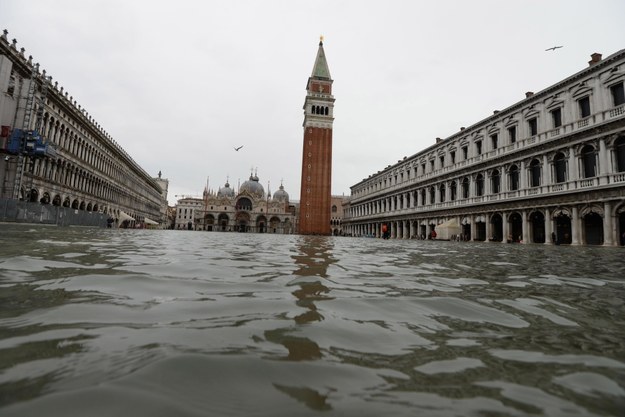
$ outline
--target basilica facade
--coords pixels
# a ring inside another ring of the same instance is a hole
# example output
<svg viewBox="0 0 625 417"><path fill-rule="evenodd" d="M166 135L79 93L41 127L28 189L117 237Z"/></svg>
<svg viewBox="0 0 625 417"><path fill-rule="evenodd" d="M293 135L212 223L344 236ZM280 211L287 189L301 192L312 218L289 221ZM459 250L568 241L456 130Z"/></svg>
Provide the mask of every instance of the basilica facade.
<svg viewBox="0 0 625 417"><path fill-rule="evenodd" d="M176 218L175 229L229 232L290 234L295 232L295 220L296 216L295 207L289 203L289 195L282 184L272 196L269 190L265 191L256 174L251 174L249 179L239 186L237 190L231 187L228 181L216 191L205 189L202 198L186 198L179 200L176 209Z"/></svg>
<svg viewBox="0 0 625 417"><path fill-rule="evenodd" d="M604 59L598 54L593 54L586 68L537 93L528 92L524 99L444 139L437 138L433 145L376 172L351 187L351 200L344 206L343 233L356 236L382 236L383 231L393 239L437 238L510 243L587 244L612 246L625 244L625 49Z"/></svg>

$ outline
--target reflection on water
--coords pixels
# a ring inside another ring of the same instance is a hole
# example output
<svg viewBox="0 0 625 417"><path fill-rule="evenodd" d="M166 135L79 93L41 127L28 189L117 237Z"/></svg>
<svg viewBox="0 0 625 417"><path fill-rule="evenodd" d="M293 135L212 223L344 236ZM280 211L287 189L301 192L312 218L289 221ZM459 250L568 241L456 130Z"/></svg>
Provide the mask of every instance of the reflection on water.
<svg viewBox="0 0 625 417"><path fill-rule="evenodd" d="M625 267L622 248L585 247L365 239L133 230L110 230L0 225L0 402L1 416L142 416L354 415L433 416L622 416L625 409Z"/></svg>

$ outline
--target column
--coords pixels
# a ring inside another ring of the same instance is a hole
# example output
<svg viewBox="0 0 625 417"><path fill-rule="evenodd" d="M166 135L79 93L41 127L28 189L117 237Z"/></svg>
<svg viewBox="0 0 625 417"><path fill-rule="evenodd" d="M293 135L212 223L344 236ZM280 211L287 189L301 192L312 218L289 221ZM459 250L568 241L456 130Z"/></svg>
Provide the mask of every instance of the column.
<svg viewBox="0 0 625 417"><path fill-rule="evenodd" d="M475 215L471 215L467 217L469 217L470 231L470 241L474 241L476 240L477 232L477 228L476 226L477 224L475 220L476 216Z"/></svg>
<svg viewBox="0 0 625 417"><path fill-rule="evenodd" d="M609 157L608 152L606 148L605 140L603 137L599 139L599 153L598 157L599 161L599 184L603 185L608 183L608 173ZM605 234L604 237L605 240Z"/></svg>
<svg viewBox="0 0 625 417"><path fill-rule="evenodd" d="M491 231L490 219L490 215L488 214L486 214L484 215L485 219L485 231L486 235L485 238L487 242L492 238Z"/></svg>
<svg viewBox="0 0 625 417"><path fill-rule="evenodd" d="M527 212L526 210L522 210L522 244L526 244L530 242L529 223L528 219Z"/></svg>
<svg viewBox="0 0 625 417"><path fill-rule="evenodd" d="M571 228L571 245L580 245L579 233L581 226L581 222L579 218L579 214L578 209L575 205L572 209Z"/></svg>
<svg viewBox="0 0 625 417"><path fill-rule="evenodd" d="M544 212L545 220L545 244L554 244L552 237L553 230L553 221L551 218L551 214L549 209L545 207L545 214Z"/></svg>
<svg viewBox="0 0 625 417"><path fill-rule="evenodd" d="M502 213L502 232L503 236L502 239L502 243L507 243L507 242L509 235L509 234L508 213Z"/></svg>
<svg viewBox="0 0 625 417"><path fill-rule="evenodd" d="M611 202L604 202L604 212L603 227L604 241L603 246L614 246L614 234L615 236L614 223L612 213Z"/></svg>
<svg viewBox="0 0 625 417"><path fill-rule="evenodd" d="M551 168L550 164L549 163L547 154L543 154L543 160L542 164L543 166L541 180L541 185L544 186L548 186L552 183ZM544 188L544 190L548 190L548 188Z"/></svg>
<svg viewBox="0 0 625 417"><path fill-rule="evenodd" d="M525 165L525 162L522 160L519 165L520 166L519 171L519 190L525 190L527 187L527 173Z"/></svg>
<svg viewBox="0 0 625 417"><path fill-rule="evenodd" d="M578 172L578 167L577 160L575 156L575 153L574 148L571 147L567 150L569 151L568 170L568 181L571 182L575 182L579 179Z"/></svg>

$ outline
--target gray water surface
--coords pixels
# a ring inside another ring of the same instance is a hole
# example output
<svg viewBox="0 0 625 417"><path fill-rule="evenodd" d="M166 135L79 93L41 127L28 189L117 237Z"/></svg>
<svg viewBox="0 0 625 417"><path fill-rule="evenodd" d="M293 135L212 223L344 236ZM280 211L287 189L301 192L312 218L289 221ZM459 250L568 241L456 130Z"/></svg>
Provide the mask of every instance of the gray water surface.
<svg viewBox="0 0 625 417"><path fill-rule="evenodd" d="M63 228L0 224L0 416L382 416L624 416L625 403L625 251L615 248L392 240L200 232Z"/></svg>

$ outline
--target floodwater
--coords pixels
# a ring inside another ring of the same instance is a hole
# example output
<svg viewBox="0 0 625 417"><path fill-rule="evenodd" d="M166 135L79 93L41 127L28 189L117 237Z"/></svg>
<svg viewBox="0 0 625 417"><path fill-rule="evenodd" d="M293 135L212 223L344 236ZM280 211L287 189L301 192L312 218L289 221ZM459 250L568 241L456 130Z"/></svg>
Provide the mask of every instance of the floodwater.
<svg viewBox="0 0 625 417"><path fill-rule="evenodd" d="M0 224L0 416L12 416L474 416L624 416L625 407L625 251L621 248L391 240L202 232L64 228Z"/></svg>

